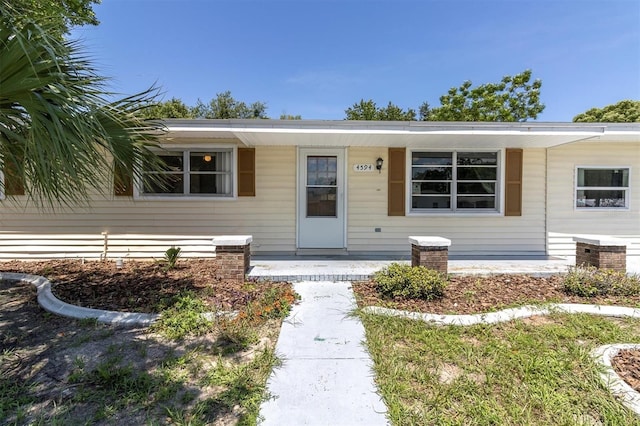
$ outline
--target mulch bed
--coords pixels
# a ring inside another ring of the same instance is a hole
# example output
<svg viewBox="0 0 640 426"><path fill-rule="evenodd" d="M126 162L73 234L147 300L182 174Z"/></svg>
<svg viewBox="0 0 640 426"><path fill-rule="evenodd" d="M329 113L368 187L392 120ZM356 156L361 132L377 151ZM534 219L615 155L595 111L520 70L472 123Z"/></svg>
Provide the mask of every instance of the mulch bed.
<svg viewBox="0 0 640 426"><path fill-rule="evenodd" d="M0 271L30 273L47 277L52 283L52 291L57 298L71 304L92 308L116 311L155 313L173 297L183 291L190 291L202 298L210 308L220 310L237 309L258 298L271 287L290 285L286 283L240 283L233 281L219 279L217 268L213 260L200 259L178 260L175 269L167 270L161 262L128 260L124 262L123 268L117 269L113 261L93 261L83 262L79 260L32 261L13 261L0 263Z"/></svg>
<svg viewBox="0 0 640 426"><path fill-rule="evenodd" d="M442 314L471 314L484 313L519 305L531 303L574 303L611 305L622 304L633 307L640 306L640 296L620 298L603 296L587 298L569 295L562 290L562 276L558 275L547 277L535 277L523 275L515 275L503 274L488 276L455 276L451 278L442 298L430 301L410 299L386 299L377 292L373 281L357 282L353 286L359 306L381 306L409 311Z"/></svg>
<svg viewBox="0 0 640 426"><path fill-rule="evenodd" d="M617 355L612 360L612 366L619 376L630 386L636 391L640 393L640 350L636 349L620 350Z"/></svg>

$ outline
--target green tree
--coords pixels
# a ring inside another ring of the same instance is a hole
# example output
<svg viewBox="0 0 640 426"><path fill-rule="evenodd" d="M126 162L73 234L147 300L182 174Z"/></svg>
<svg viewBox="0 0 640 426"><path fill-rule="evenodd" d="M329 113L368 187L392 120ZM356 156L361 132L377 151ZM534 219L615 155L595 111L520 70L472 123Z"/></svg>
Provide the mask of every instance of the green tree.
<svg viewBox="0 0 640 426"><path fill-rule="evenodd" d="M47 28L48 32L52 35L60 37L68 33L72 26L79 26L88 24L93 25L98 25L99 23L92 8L96 4L100 4L102 0L2 0L3 9L11 11L10 15L4 18L12 20L11 24L18 28L22 27L27 21L32 20Z"/></svg>
<svg viewBox="0 0 640 426"><path fill-rule="evenodd" d="M156 97L153 89L116 101L109 101L113 94L104 91L105 78L99 75L77 42L62 40L51 29L52 23L39 24L28 20L19 28L12 26L17 20L13 11L2 4L0 10L0 158L4 171L22 179L28 196L41 206L72 205L89 202L91 193L110 189L114 166L120 170L133 171L133 164L144 164L150 167L159 167L159 160L150 149L156 142L157 135L162 128L155 121L144 122L138 113Z"/></svg>
<svg viewBox="0 0 640 426"><path fill-rule="evenodd" d="M146 109L141 115L145 118L152 119L175 118L196 118L192 109L182 102L184 101L174 97L167 101L155 104Z"/></svg>
<svg viewBox="0 0 640 426"><path fill-rule="evenodd" d="M279 119L282 120L300 120L302 119L301 115L295 115L285 114L281 114Z"/></svg>
<svg viewBox="0 0 640 426"><path fill-rule="evenodd" d="M628 100L622 100L615 104L609 105L602 108L592 108L582 113L577 115L573 118L573 122L598 122L619 123L640 122L640 101Z"/></svg>
<svg viewBox="0 0 640 426"><path fill-rule="evenodd" d="M415 121L416 117L416 113L412 108L405 111L401 108L389 102L386 107L378 107L374 101L361 99L362 100L345 110L346 120L373 120L396 121Z"/></svg>
<svg viewBox="0 0 640 426"><path fill-rule="evenodd" d="M200 99L197 104L193 109L193 113L196 118L221 119L267 119L266 112L266 104L262 102L255 102L249 105L244 102L238 101L233 98L230 91L227 91L222 93L218 93L208 104L204 104Z"/></svg>
<svg viewBox="0 0 640 426"><path fill-rule="evenodd" d="M472 88L472 81L466 81L458 88L453 87L444 95L440 97L441 106L429 109L428 104L426 109L429 113L425 115L426 119L433 121L481 121L520 122L536 118L545 108L544 104L540 103L540 91L542 82L537 79L530 83L532 74L531 70L526 70L521 73L513 76L506 76L498 83L488 83ZM425 104L420 108L421 114Z"/></svg>

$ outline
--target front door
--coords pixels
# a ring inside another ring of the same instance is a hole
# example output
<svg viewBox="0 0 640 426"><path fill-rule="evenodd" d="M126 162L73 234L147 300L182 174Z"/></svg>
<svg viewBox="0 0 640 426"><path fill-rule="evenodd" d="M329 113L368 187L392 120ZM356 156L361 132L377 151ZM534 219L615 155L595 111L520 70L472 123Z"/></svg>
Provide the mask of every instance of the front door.
<svg viewBox="0 0 640 426"><path fill-rule="evenodd" d="M338 149L300 148L299 154L298 215L298 248L332 249L345 247L344 174L344 149Z"/></svg>

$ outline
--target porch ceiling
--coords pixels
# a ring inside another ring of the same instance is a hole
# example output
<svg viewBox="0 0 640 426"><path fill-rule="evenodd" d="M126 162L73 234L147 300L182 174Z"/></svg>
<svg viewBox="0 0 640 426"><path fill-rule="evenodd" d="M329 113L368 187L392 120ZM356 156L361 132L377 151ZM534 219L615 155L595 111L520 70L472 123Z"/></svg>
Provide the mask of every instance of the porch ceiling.
<svg viewBox="0 0 640 426"><path fill-rule="evenodd" d="M247 146L362 146L452 148L546 148L583 140L605 140L640 141L640 128L636 126L621 132L617 131L607 132L607 126L602 124L562 123L454 123L430 122L391 122L275 120L166 120L170 138L179 139L237 139Z"/></svg>

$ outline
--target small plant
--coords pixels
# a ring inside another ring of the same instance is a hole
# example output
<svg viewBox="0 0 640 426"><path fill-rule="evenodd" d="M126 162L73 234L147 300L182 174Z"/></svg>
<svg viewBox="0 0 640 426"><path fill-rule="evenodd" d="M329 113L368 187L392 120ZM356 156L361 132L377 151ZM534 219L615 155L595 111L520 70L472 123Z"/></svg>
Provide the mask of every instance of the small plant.
<svg viewBox="0 0 640 426"><path fill-rule="evenodd" d="M640 277L636 275L628 275L623 272L607 269L599 269L595 267L572 267L564 279L563 284L564 291L570 294L585 297L590 297L610 295L615 296L631 296L640 294Z"/></svg>
<svg viewBox="0 0 640 426"><path fill-rule="evenodd" d="M421 266L413 267L409 265L393 263L392 264L374 274L374 280L378 291L386 297L395 298L407 298L429 300L441 297L448 283L446 275L434 270L428 269Z"/></svg>
<svg viewBox="0 0 640 426"><path fill-rule="evenodd" d="M181 255L181 248L173 246L166 250L164 255L165 269L167 271L175 268L178 260Z"/></svg>
<svg viewBox="0 0 640 426"><path fill-rule="evenodd" d="M284 286L275 286L268 289L259 297L249 302L238 314L235 320L244 321L250 324L258 325L269 319L284 319L289 313L294 303L300 298L290 285Z"/></svg>
<svg viewBox="0 0 640 426"><path fill-rule="evenodd" d="M212 322L205 318L204 314L207 310L203 301L197 298L192 292L184 291L179 294L175 297L171 306L162 312L161 317L153 326L153 329L160 332L170 339L178 340L183 338L188 335L198 335L206 333L212 326Z"/></svg>

